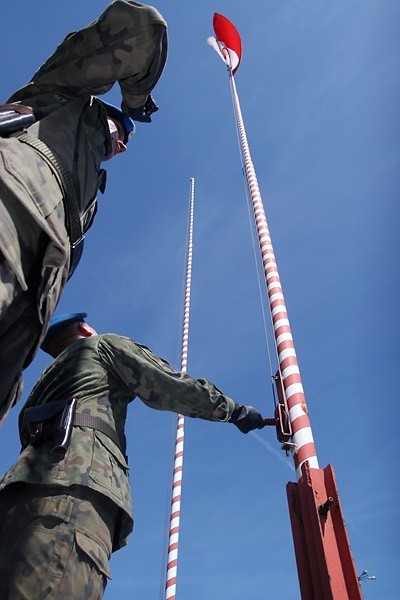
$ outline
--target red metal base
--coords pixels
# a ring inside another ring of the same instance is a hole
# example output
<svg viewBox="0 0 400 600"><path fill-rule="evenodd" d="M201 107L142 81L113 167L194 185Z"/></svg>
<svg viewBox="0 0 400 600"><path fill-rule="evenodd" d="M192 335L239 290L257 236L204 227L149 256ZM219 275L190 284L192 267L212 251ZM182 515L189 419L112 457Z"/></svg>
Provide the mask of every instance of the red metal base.
<svg viewBox="0 0 400 600"><path fill-rule="evenodd" d="M324 469L310 469L306 461L302 466L302 476L298 483L289 482L286 486L302 600L362 600L362 595L346 530L336 484L333 468L329 465Z"/></svg>

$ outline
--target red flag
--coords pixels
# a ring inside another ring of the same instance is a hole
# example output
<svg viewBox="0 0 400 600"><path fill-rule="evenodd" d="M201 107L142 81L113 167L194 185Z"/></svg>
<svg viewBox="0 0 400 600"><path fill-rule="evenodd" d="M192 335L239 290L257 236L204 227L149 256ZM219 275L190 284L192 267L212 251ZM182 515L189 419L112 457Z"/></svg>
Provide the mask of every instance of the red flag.
<svg viewBox="0 0 400 600"><path fill-rule="evenodd" d="M240 63L242 52L242 45L240 36L237 30L231 22L221 14L215 13L213 20L213 26L218 44L226 62L232 69L232 73L235 73Z"/></svg>

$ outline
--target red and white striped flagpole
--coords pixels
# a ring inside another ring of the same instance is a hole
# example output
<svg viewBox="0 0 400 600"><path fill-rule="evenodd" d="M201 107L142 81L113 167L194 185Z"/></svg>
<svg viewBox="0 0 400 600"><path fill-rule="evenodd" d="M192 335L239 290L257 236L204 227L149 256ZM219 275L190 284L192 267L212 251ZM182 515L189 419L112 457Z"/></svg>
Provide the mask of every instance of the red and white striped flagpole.
<svg viewBox="0 0 400 600"><path fill-rule="evenodd" d="M323 470L319 468L308 412L278 270L257 179L248 144L232 70L230 70L231 87L246 176L251 199L261 255L279 365L280 378L282 382L287 403L292 430L293 454L298 484L287 483L287 492L302 600L362 600L361 588L357 575L343 516L333 469L330 464Z"/></svg>
<svg viewBox="0 0 400 600"><path fill-rule="evenodd" d="M318 469L318 462L302 384L286 307L270 235L254 166L252 161L234 78L234 74L240 64L242 49L240 36L233 24L222 15L215 13L213 23L218 38L211 37L206 41L214 48L228 67L237 128L240 140L243 162L255 220L265 279L269 306L273 325L280 375L283 387L283 391L289 411L289 418L292 430L293 456L296 468L297 478L301 479L301 465L307 460L310 467Z"/></svg>
<svg viewBox="0 0 400 600"><path fill-rule="evenodd" d="M261 255L269 305L272 319L280 373L289 412L289 418L293 432L292 441L294 445L293 456L298 480L301 476L301 466L306 460L311 468L319 468L309 417L292 335L275 256L254 166L252 161L233 73L229 68L232 95L246 177L251 200Z"/></svg>
<svg viewBox="0 0 400 600"><path fill-rule="evenodd" d="M168 547L166 587L166 592L165 596L166 600L175 600L176 596L176 587L178 560L178 554L181 498L183 465L184 439L184 416L179 414L178 419L175 446L175 450L172 493ZM190 194L189 227L186 273L186 278L184 312L182 338L181 370L182 374L187 372L190 309L193 244L194 197L194 178L190 178Z"/></svg>
<svg viewBox="0 0 400 600"><path fill-rule="evenodd" d="M256 175L250 152L234 78L234 72L238 68L241 57L241 42L239 34L231 22L217 12L214 16L214 26L218 40L209 37L208 43L214 47L228 66L233 101L245 172L255 220L277 353L280 377L292 432L292 449L298 483L287 483L287 492L302 600L363 600L340 504L333 468L330 464L323 470L319 468L304 392L276 261Z"/></svg>

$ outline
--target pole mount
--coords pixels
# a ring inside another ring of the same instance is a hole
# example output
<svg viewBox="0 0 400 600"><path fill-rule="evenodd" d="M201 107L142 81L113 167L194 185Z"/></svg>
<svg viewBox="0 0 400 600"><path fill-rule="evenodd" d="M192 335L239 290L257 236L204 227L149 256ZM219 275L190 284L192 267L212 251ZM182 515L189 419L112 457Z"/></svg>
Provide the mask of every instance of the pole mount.
<svg viewBox="0 0 400 600"><path fill-rule="evenodd" d="M323 517L327 517L329 511L334 501L333 497L329 496L325 502L325 503L320 505L318 509L319 514Z"/></svg>

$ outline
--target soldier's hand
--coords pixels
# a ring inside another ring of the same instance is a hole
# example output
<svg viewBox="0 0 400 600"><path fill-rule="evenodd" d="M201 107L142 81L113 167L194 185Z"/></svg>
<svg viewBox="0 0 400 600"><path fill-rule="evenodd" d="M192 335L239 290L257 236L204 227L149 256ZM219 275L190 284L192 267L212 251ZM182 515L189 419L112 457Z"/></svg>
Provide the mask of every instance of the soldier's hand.
<svg viewBox="0 0 400 600"><path fill-rule="evenodd" d="M266 425L265 420L259 412L254 408L250 406L243 405L235 403L235 407L229 421L238 427L241 432L246 434L251 431L255 429L261 429Z"/></svg>
<svg viewBox="0 0 400 600"><path fill-rule="evenodd" d="M126 112L133 120L145 123L146 121L147 123L151 122L151 115L155 112L159 110L153 99L151 95L150 95L143 106L138 108L132 109L128 109ZM124 104L122 108L124 109Z"/></svg>

